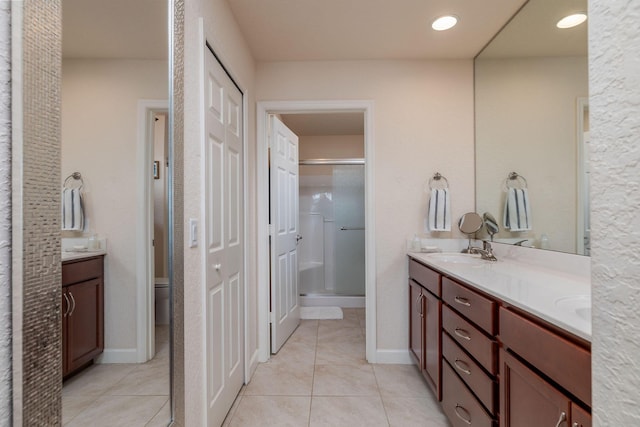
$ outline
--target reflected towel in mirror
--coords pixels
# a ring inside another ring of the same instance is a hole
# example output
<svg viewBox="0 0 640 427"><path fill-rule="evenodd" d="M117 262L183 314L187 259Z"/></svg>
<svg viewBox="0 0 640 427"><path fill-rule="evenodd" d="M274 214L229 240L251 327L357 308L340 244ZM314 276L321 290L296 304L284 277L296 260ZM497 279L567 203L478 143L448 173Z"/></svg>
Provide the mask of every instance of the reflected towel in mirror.
<svg viewBox="0 0 640 427"><path fill-rule="evenodd" d="M80 231L84 229L84 213L82 196L80 188L64 188L62 192L62 230Z"/></svg>
<svg viewBox="0 0 640 427"><path fill-rule="evenodd" d="M429 231L451 231L451 220L450 197L448 189L432 189L429 205L428 221Z"/></svg>
<svg viewBox="0 0 640 427"><path fill-rule="evenodd" d="M531 220L531 211L528 193L528 189L512 188L508 188L504 208L504 227L512 231L527 231L532 229Z"/></svg>

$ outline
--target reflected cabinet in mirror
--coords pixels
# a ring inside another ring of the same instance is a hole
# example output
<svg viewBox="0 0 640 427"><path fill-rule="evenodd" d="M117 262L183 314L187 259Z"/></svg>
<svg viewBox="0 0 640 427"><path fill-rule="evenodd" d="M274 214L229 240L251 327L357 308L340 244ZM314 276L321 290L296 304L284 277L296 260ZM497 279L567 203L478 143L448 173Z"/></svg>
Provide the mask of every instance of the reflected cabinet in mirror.
<svg viewBox="0 0 640 427"><path fill-rule="evenodd" d="M578 12L587 13L587 0L529 0L475 59L476 163L476 212L487 212L496 217L499 229L493 240L573 253L589 254L588 171L586 167L588 140L588 102L587 22L568 29L560 29L556 25L561 18Z"/></svg>

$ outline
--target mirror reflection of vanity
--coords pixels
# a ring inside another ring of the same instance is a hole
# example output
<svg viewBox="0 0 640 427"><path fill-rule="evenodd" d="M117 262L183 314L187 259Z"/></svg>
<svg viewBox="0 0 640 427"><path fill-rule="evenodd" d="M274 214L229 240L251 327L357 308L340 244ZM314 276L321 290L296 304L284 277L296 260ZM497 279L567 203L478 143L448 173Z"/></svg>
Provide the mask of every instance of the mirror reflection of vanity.
<svg viewBox="0 0 640 427"><path fill-rule="evenodd" d="M556 24L560 18L572 13L587 11L587 0L570 0L559 2L543 0L530 0L475 59L476 163L476 212L490 212L497 220L500 230L494 237L494 241L513 243L524 241L522 245L588 255L588 171L585 167L588 157L584 148L588 142L588 90L587 23L568 29L558 29ZM532 224L521 231L512 231L504 226L504 210L508 187L527 188ZM508 179L512 171L523 179Z"/></svg>

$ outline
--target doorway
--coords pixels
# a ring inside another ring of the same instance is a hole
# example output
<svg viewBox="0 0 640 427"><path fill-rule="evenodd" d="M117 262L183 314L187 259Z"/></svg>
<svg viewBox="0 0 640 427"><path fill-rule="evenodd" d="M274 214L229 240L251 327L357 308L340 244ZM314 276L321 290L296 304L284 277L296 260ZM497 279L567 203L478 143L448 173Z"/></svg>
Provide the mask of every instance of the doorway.
<svg viewBox="0 0 640 427"><path fill-rule="evenodd" d="M376 299L375 278L375 214L374 205L373 112L373 101L271 101L258 103L257 119L258 143L258 165L257 169L258 181L258 232L259 238L258 271L259 360L266 361L270 356L270 331L269 262L269 188L268 119L269 115L321 114L360 113L364 118L364 205L365 209L364 220L365 283L366 331L366 358L371 363L376 363L376 316L375 303Z"/></svg>

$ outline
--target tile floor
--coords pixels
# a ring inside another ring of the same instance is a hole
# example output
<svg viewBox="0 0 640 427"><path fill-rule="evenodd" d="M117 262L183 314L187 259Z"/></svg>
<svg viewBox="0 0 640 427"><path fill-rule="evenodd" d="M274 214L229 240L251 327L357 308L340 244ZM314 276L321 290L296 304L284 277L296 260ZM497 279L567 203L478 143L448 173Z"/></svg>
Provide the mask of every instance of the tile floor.
<svg viewBox="0 0 640 427"><path fill-rule="evenodd" d="M369 365L365 359L364 309L344 309L344 320L304 320L277 355L273 356L269 362L259 365L250 383L242 389L224 423L224 427L283 426L301 427L305 426L356 427L360 426L449 427L448 422L416 367L412 365ZM158 353L152 361L142 365L94 365L64 383L63 391L63 426L116 426L139 427L166 426L170 416L168 398L169 383L168 374L169 349L167 328L159 328L156 337Z"/></svg>
<svg viewBox="0 0 640 427"><path fill-rule="evenodd" d="M156 326L156 357L145 364L113 364L93 365L66 381L63 386L62 397L62 408L63 426L73 427L77 426L110 427L114 426L145 427L167 426L170 419L169 388L169 349L168 326Z"/></svg>
<svg viewBox="0 0 640 427"><path fill-rule="evenodd" d="M224 423L224 427L255 426L329 426L333 427L382 426L406 426L447 427L449 424L417 368L412 365L369 365L365 359L364 309L344 309L344 320L304 320L278 354L272 357L269 362L259 365L250 383L243 388Z"/></svg>

